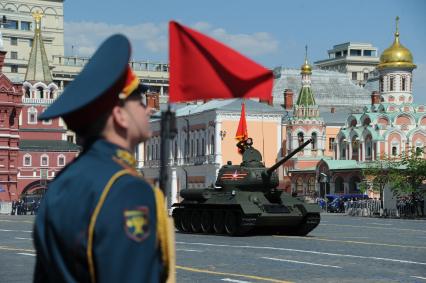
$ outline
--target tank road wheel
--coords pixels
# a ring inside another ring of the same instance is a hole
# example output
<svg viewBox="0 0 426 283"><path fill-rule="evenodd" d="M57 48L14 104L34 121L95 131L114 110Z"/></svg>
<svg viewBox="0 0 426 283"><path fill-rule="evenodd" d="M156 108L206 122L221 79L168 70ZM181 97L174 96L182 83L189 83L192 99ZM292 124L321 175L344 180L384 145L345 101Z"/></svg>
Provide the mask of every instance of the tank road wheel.
<svg viewBox="0 0 426 283"><path fill-rule="evenodd" d="M202 232L205 233L211 233L213 230L213 214L211 211L205 210L207 211L203 211L201 215L201 224Z"/></svg>
<svg viewBox="0 0 426 283"><path fill-rule="evenodd" d="M185 232L191 232L191 217L192 211L190 210L184 210L182 214L181 223L182 230Z"/></svg>
<svg viewBox="0 0 426 283"><path fill-rule="evenodd" d="M201 211L197 210L194 210L191 215L191 228L192 232L197 233L201 232Z"/></svg>
<svg viewBox="0 0 426 283"><path fill-rule="evenodd" d="M303 222L293 234L297 236L305 236L319 225L320 221L320 215L316 213L311 213L306 215L304 220Z"/></svg>
<svg viewBox="0 0 426 283"><path fill-rule="evenodd" d="M215 211L213 214L213 228L215 233L217 234L221 234L223 233L225 229L224 220L224 213L220 211Z"/></svg>
<svg viewBox="0 0 426 283"><path fill-rule="evenodd" d="M174 222L175 227L179 232L183 232L182 225L182 209L178 208L175 208L173 211L172 215Z"/></svg>
<svg viewBox="0 0 426 283"><path fill-rule="evenodd" d="M241 230L241 214L237 211L228 211L225 215L225 227L226 233L230 236L236 236L240 234Z"/></svg>

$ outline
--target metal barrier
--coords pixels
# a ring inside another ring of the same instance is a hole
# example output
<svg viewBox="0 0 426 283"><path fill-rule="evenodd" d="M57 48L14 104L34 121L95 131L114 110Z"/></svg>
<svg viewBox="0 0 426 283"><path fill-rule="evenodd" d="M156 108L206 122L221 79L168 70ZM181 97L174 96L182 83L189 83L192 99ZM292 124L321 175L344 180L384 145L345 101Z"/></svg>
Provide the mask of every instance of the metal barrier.
<svg viewBox="0 0 426 283"><path fill-rule="evenodd" d="M357 201L348 201L344 203L345 211L346 214L352 216L380 216L382 211L381 204L380 200L361 200Z"/></svg>
<svg viewBox="0 0 426 283"><path fill-rule="evenodd" d="M406 218L425 217L424 202L416 201L397 200L397 208L393 209L383 209L380 200L369 200L350 201L344 202L345 213L350 216L380 217Z"/></svg>
<svg viewBox="0 0 426 283"><path fill-rule="evenodd" d="M8 214L10 215L12 211L12 203L10 202L0 202L0 214Z"/></svg>

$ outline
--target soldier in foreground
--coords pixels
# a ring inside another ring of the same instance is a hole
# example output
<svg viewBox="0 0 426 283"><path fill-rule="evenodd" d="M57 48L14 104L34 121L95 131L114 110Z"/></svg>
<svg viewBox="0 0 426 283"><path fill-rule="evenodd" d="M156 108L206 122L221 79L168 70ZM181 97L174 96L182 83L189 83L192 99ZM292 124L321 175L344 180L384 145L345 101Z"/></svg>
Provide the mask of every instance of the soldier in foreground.
<svg viewBox="0 0 426 283"><path fill-rule="evenodd" d="M129 66L130 46L128 39L121 35L114 35L103 43L77 78L66 88L64 92L39 118L44 120L62 117L69 128L82 138L84 150L80 156L63 170L50 185L38 212L34 229L34 239L37 255L34 282L161 282L166 280L168 275L170 249L167 236L167 213L164 206L164 197L158 189L153 189L138 173L135 169L134 151L137 145L150 137L149 119L151 110L147 105L143 87Z"/></svg>

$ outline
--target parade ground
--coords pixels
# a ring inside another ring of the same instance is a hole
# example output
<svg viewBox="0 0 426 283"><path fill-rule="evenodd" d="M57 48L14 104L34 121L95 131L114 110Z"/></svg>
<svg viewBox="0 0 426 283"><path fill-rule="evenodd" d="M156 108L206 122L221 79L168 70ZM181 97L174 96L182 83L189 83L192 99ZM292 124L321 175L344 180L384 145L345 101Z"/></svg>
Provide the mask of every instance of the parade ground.
<svg viewBox="0 0 426 283"><path fill-rule="evenodd" d="M206 235L176 234L176 243L177 263L176 270L177 282L386 282L426 282L426 220L387 219L352 217L335 214L323 214L321 224L306 237L271 236L257 235L242 237L235 237ZM33 271L35 262L35 253L31 236L34 216L12 216L0 215L0 282L32 282Z"/></svg>

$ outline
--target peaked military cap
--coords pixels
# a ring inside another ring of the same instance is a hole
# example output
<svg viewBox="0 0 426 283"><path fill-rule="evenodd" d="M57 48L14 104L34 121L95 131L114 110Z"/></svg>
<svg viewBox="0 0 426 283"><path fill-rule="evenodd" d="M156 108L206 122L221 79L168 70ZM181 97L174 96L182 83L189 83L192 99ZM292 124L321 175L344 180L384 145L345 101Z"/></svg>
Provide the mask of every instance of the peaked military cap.
<svg viewBox="0 0 426 283"><path fill-rule="evenodd" d="M140 85L139 80L130 68L128 64L131 52L131 46L129 40L123 35L119 34L115 34L104 41L94 54L78 76L67 86L62 94L56 99L54 103L39 116L40 121L58 117L62 117L70 129L77 132L95 120L102 114L111 109L116 105L119 99L125 98L131 94L135 90L142 91L147 90L145 86ZM124 97L118 95L124 93Z"/></svg>

